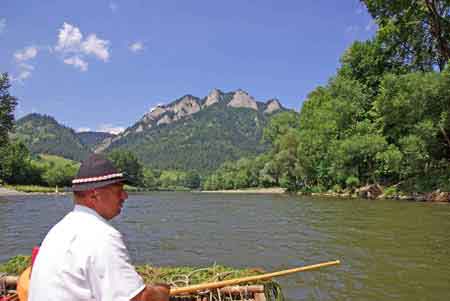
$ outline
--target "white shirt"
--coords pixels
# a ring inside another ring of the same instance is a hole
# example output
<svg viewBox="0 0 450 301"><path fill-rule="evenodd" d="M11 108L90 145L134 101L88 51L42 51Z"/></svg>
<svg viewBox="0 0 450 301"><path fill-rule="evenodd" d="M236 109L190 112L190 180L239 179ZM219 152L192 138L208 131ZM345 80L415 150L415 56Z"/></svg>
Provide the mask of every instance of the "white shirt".
<svg viewBox="0 0 450 301"><path fill-rule="evenodd" d="M143 281L130 263L128 253L120 233L110 225L95 211L87 207L76 205L73 211L68 214L49 231L42 244L33 266L29 291L29 301L53 301L79 301L93 300L100 301L129 301L145 288Z"/></svg>

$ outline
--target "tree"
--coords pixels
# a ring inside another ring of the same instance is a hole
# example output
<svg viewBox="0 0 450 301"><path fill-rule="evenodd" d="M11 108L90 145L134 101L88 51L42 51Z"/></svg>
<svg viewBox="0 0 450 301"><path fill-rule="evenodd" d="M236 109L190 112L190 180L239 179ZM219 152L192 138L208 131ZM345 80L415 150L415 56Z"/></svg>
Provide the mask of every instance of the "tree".
<svg viewBox="0 0 450 301"><path fill-rule="evenodd" d="M13 130L14 122L14 111L17 104L17 99L9 94L8 89L11 87L9 83L9 78L7 73L2 73L4 74L0 74L0 147L5 146L8 142L8 133Z"/></svg>
<svg viewBox="0 0 450 301"><path fill-rule="evenodd" d="M371 95L377 95L379 85L384 75L388 73L393 73L397 74L404 73L407 71L402 61L395 56L390 49L386 49L378 35L372 40L368 40L363 42L359 41L355 41L344 53L341 58L341 66L338 72L338 76L357 81L359 82L371 90Z"/></svg>
<svg viewBox="0 0 450 301"><path fill-rule="evenodd" d="M190 172L187 172L185 180L185 186L191 189L196 189L200 187L200 177L198 173L193 171L188 171Z"/></svg>
<svg viewBox="0 0 450 301"><path fill-rule="evenodd" d="M31 159L30 154L24 143L18 141L14 141L0 148L0 179L10 184L30 184L37 180L38 180L36 174L40 173L31 164Z"/></svg>
<svg viewBox="0 0 450 301"><path fill-rule="evenodd" d="M263 131L263 139L274 143L277 137L279 137L284 134L288 130L292 128L299 128L300 124L299 123L299 114L295 112L290 111L286 112L282 112L277 114L271 118L268 124Z"/></svg>
<svg viewBox="0 0 450 301"><path fill-rule="evenodd" d="M55 186L70 186L72 180L75 176L77 172L78 168L78 164L73 164L68 163L64 164L50 164L45 170L42 175L43 180L45 181L47 185L52 187Z"/></svg>
<svg viewBox="0 0 450 301"><path fill-rule="evenodd" d="M115 150L108 155L108 157L119 171L124 172L126 177L132 185L140 186L141 184L143 176L143 168L137 157L132 152L123 150Z"/></svg>
<svg viewBox="0 0 450 301"><path fill-rule="evenodd" d="M391 153L393 165L398 167L397 160L401 158L401 167L399 173L401 180L412 183L416 189L432 189L440 186L441 179L449 179L450 157L450 93L450 73L448 69L441 73L433 72L423 73L419 72L402 75L390 75L385 77L381 84L380 93L374 102L374 116L378 127L386 140L400 151L401 155ZM423 186L418 182L424 182ZM429 173L433 173L432 178Z"/></svg>
<svg viewBox="0 0 450 301"><path fill-rule="evenodd" d="M142 185L147 188L151 189L155 189L157 187L158 183L158 178L153 171L149 168L144 167L143 170L143 174Z"/></svg>
<svg viewBox="0 0 450 301"><path fill-rule="evenodd" d="M369 12L375 19L379 27L379 35L385 46L389 49L394 51L399 58L416 70L432 70L437 65L442 72L450 58L450 1L446 0L419 0L401 1L379 0L361 0L367 7Z"/></svg>

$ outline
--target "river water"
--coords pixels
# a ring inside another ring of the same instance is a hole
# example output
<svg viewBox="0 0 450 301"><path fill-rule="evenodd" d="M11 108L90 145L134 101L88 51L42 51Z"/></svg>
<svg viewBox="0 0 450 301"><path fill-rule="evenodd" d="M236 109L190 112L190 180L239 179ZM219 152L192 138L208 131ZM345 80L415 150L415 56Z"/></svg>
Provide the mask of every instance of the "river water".
<svg viewBox="0 0 450 301"><path fill-rule="evenodd" d="M137 264L208 266L214 263L240 267L258 267L272 271L337 259L342 261L341 265L284 277L279 279L288 300L450 300L450 206L446 204L414 203L401 201L375 201L301 197L280 195L176 193L131 194L121 215L111 223L123 233L133 261ZM73 206L70 196L33 195L29 196L8 196L7 200L0 198L0 263L17 254L30 254L32 247L40 243L51 226L63 217Z"/></svg>

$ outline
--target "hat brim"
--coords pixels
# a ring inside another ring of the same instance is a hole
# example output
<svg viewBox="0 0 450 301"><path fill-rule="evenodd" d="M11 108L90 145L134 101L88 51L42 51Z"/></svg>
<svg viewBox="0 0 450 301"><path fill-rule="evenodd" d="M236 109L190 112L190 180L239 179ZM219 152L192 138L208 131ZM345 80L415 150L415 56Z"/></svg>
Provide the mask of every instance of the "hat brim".
<svg viewBox="0 0 450 301"><path fill-rule="evenodd" d="M77 191L84 191L96 188L99 188L107 186L111 184L117 183L121 182L125 184L129 182L124 178L115 178L117 179L113 179L102 181L100 181L88 183L72 184L72 191L76 192Z"/></svg>

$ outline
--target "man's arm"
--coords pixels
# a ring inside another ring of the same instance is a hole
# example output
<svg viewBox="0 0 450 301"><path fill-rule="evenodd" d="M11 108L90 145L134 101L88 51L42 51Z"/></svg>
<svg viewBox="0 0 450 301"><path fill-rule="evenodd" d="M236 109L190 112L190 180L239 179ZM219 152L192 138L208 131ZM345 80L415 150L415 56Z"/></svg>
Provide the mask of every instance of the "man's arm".
<svg viewBox="0 0 450 301"><path fill-rule="evenodd" d="M139 294L134 297L131 301L168 301L169 299L170 286L163 284L157 284L151 286L147 285Z"/></svg>

